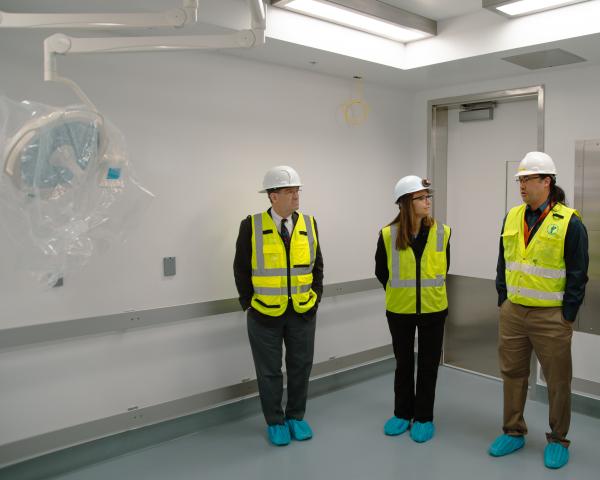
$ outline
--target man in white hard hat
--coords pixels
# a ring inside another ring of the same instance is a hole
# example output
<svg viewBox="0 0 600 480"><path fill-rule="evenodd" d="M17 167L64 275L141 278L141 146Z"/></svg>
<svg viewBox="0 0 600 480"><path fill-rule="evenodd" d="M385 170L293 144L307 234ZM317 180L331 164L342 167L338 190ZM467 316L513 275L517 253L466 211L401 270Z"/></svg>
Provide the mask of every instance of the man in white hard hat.
<svg viewBox="0 0 600 480"><path fill-rule="evenodd" d="M550 156L542 152L529 152L520 163L516 176L524 203L511 209L505 218L502 230L496 280L500 310L499 333L499 357L504 393L503 434L496 438L489 448L490 456L502 456L515 452L524 446L527 428L523 415L527 393L531 352L534 351L541 365L548 389L550 432L546 434L548 442L544 451L544 463L548 468L557 469L565 465L569 459L567 435L570 423L570 405L572 370L571 347L574 320L584 297L588 265L588 240L586 230L577 211L566 206L564 191L556 185L556 168Z"/></svg>
<svg viewBox="0 0 600 480"><path fill-rule="evenodd" d="M271 206L267 211L249 216L241 222L234 261L234 274L241 306L247 313L248 334L256 371L262 409L267 425L267 434L272 444L280 446L289 444L291 439L307 440L313 437L312 429L304 419L307 397L309 376L312 369L317 308L322 295L323 275L323 264L316 223L312 216L298 213L301 181L297 172L289 166L276 166L266 172L261 193L267 193ZM287 401L285 412L282 406L283 385L282 364L282 343L286 345Z"/></svg>

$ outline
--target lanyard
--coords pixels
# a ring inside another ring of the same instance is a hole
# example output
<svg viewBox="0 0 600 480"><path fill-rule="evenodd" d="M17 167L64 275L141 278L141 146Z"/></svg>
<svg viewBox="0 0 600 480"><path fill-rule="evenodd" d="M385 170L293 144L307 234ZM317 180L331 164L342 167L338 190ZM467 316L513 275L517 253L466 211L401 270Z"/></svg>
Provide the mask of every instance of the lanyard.
<svg viewBox="0 0 600 480"><path fill-rule="evenodd" d="M524 214L523 218L524 224L524 233L525 247L527 247L530 239L530 235L538 224L543 221L553 207L554 206L549 203L541 214L538 219L530 229L528 225Z"/></svg>

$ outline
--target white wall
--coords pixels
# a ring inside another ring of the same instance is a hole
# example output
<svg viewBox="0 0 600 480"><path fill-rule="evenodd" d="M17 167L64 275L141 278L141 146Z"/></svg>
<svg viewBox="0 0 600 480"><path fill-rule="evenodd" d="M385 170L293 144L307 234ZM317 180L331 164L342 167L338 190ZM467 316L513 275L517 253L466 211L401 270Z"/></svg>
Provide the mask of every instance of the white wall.
<svg viewBox="0 0 600 480"><path fill-rule="evenodd" d="M267 207L266 196L258 194L264 170L279 163L296 166L304 182L300 209L316 216L325 264L325 283L332 283L373 277L377 231L396 214L389 196L398 177L407 173L409 95L366 84L364 97L372 109L367 124L352 128L344 124L339 106L353 93L352 79L344 80L217 54L199 53L165 53L76 56L60 59L60 72L76 80L100 109L125 134L138 178L157 197L135 231L131 231L128 243L92 260L86 269L65 277L65 286L41 293L12 257L4 235L0 236L0 328L236 297L232 268L235 241L241 218ZM128 407L152 405L239 382L244 377L254 377L242 313L233 313L165 326L0 351L0 444L125 411ZM382 292L377 291L325 300L319 315L316 362L389 344ZM0 91L14 99L28 99L61 105L76 100L63 86L41 83L41 33L0 31ZM177 276L168 279L162 278L162 257L177 256Z"/></svg>
<svg viewBox="0 0 600 480"><path fill-rule="evenodd" d="M597 114L600 107L600 91L597 86L600 78L600 66L582 66L570 68L565 67L519 76L419 92L413 99L411 130L411 156L416 162L421 174L426 174L427 140L426 135L427 101L440 98L544 84L546 100L545 105L545 140L546 152L552 156L558 168L558 183L565 190L569 204L573 205L575 145L576 140L600 138L600 131ZM595 366L600 364L600 336L583 333L575 333L573 341L574 376L585 380L598 381ZM447 189L462 188L462 185L449 185ZM497 220L500 229L502 219L500 214Z"/></svg>

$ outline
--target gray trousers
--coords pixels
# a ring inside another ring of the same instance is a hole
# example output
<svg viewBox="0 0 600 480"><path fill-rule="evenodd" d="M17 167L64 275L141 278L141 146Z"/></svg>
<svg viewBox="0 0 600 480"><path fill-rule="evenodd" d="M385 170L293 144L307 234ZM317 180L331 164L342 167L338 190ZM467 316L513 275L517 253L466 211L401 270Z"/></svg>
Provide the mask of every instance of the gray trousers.
<svg viewBox="0 0 600 480"><path fill-rule="evenodd" d="M313 310L301 315L289 308L281 317L270 317L251 308L247 309L247 322L248 334L256 371L259 392L263 414L268 425L283 424L286 418L302 420L305 413L309 378L313 362L316 314ZM287 404L284 412L282 405L283 388L282 357L284 342L286 349L285 357L287 377Z"/></svg>

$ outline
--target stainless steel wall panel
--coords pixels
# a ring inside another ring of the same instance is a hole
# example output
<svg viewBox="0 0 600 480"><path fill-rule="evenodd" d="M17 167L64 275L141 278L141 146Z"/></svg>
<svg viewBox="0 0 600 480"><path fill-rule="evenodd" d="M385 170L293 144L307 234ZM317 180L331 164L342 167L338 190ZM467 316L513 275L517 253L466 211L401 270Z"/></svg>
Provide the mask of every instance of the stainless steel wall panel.
<svg viewBox="0 0 600 480"><path fill-rule="evenodd" d="M444 344L444 364L482 374L500 378L497 353L498 333L498 320L497 295L494 281L485 279L455 275L449 275L447 285L449 309L449 314L446 323L446 328Z"/></svg>
<svg viewBox="0 0 600 480"><path fill-rule="evenodd" d="M600 142L584 142L584 162L583 171L584 175L583 186L583 208L585 224L588 230L600 230Z"/></svg>
<svg viewBox="0 0 600 480"><path fill-rule="evenodd" d="M586 293L584 302L579 312L576 329L587 333L600 334L600 289L600 140L576 141L575 164L575 206L580 212L588 232L589 244L589 257L590 261L588 273L589 281L586 287Z"/></svg>

